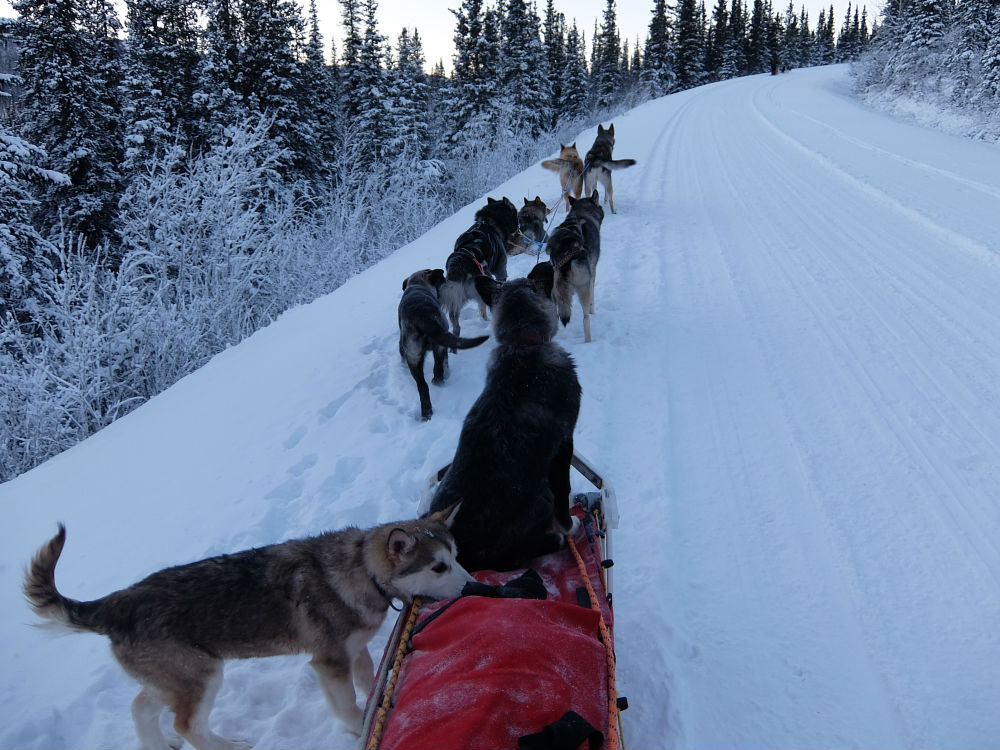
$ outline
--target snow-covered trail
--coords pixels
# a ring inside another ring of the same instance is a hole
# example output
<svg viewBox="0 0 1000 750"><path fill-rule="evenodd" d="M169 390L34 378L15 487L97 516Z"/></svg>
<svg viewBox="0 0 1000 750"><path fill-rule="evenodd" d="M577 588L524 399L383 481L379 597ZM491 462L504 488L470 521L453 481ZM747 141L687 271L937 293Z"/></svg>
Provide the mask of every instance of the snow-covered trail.
<svg viewBox="0 0 1000 750"><path fill-rule="evenodd" d="M621 349L600 368L583 366L587 404L601 413L587 424L607 436L595 453L617 468L626 524L618 540L618 652L642 719L633 741L698 747L811 746L984 746L1000 738L1000 718L987 707L1000 696L1000 682L989 667L1000 659L1000 508L995 500L1000 454L1000 274L999 270L1000 150L906 126L860 108L845 93L842 67L710 86L648 105L616 123L619 153L640 159L640 175L619 174L620 214L607 220L598 299L615 301L595 331ZM635 619L621 613L644 598L652 616ZM652 659L645 644L658 640L666 647Z"/></svg>
<svg viewBox="0 0 1000 750"><path fill-rule="evenodd" d="M984 747L1000 739L1000 502L1000 225L1000 148L926 131L874 113L851 100L845 66L726 81L651 102L616 120L616 157L635 157L638 165L615 174L617 213L604 219L592 344L584 344L580 308L556 340L574 354L585 393L575 443L617 489L622 521L615 535L615 616L619 687L632 705L624 716L628 747ZM421 267L441 267L456 237L470 225L479 200L327 297L293 311L88 441L0 488L0 747L132 747L136 743L128 708L136 688L114 663L103 638L81 634L53 641L36 631L20 593L22 566L62 519L70 532L57 577L64 594L83 599L100 596L167 565L354 524L365 526L414 515L426 478L453 456L462 420L481 389L491 343L453 356L448 383L431 391L435 417L420 423L415 384L398 358L396 312L402 279ZM333 719L304 656L231 662L212 719L214 730L270 748L346 748L356 743ZM514 199L558 196L554 174L536 165L489 193ZM487 331L470 304L463 313L463 334ZM533 260L511 258L511 275L527 274ZM577 139L584 152L595 137L591 128ZM388 624L371 645L376 654L384 645Z"/></svg>

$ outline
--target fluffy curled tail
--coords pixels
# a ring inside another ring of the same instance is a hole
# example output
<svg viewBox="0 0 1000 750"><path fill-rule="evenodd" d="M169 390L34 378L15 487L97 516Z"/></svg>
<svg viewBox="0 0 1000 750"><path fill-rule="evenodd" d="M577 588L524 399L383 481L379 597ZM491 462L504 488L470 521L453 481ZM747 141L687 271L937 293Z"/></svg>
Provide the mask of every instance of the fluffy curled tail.
<svg viewBox="0 0 1000 750"><path fill-rule="evenodd" d="M567 167L575 168L574 163L568 160L560 158L559 158L542 161L541 165L543 168L555 171L559 171L564 168Z"/></svg>
<svg viewBox="0 0 1000 750"><path fill-rule="evenodd" d="M74 629L103 633L104 629L92 620L92 606L64 597L56 588L54 575L56 565L64 547L66 536L65 526L60 522L57 534L34 555L26 572L23 589L28 602L35 613L55 624Z"/></svg>

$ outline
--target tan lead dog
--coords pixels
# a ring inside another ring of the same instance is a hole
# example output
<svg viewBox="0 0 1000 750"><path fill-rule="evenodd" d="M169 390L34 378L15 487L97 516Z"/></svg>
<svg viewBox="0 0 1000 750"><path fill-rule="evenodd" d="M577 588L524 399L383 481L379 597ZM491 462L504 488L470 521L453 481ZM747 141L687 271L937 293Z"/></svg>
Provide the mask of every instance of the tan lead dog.
<svg viewBox="0 0 1000 750"><path fill-rule="evenodd" d="M143 686L131 708L140 745L148 750L181 747L179 738L166 738L158 725L164 707L175 713L175 730L196 748L249 748L249 744L220 737L209 729L209 714L221 684L223 660L300 653L312 653L312 665L334 714L356 735L362 731L362 710L356 705L355 684L366 697L374 680L373 663L366 646L381 624L393 599L408 601L415 597L444 598L456 597L472 578L456 561L456 545L450 529L457 506L419 521L394 522L366 530L353 528L216 557L159 571L131 586L87 603L65 598L55 587L54 572L65 542L65 527L35 554L25 578L24 591L35 613L68 628L108 635L117 662Z"/></svg>
<svg viewBox="0 0 1000 750"><path fill-rule="evenodd" d="M582 193L582 178L584 167L584 163L580 156L575 143L568 146L560 145L560 156L556 159L542 161L541 167L558 172L566 209L570 210L570 203L569 198L571 194L578 199Z"/></svg>

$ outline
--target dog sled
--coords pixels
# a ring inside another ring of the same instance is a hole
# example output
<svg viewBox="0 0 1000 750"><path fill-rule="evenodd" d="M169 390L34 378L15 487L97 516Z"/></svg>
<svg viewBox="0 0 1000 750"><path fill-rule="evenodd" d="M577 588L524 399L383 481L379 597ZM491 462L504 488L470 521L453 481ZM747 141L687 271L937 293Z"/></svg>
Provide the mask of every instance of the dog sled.
<svg viewBox="0 0 1000 750"><path fill-rule="evenodd" d="M617 503L611 485L575 451L571 464L595 490L574 494L572 511L581 524L560 551L534 559L526 570L475 572L478 584L469 584L463 597L426 604L418 599L402 609L386 647L367 706L362 737L366 750L476 748L623 748L620 713L628 703L616 693L613 632L611 530L618 527ZM446 466L429 479L429 491L445 476Z"/></svg>

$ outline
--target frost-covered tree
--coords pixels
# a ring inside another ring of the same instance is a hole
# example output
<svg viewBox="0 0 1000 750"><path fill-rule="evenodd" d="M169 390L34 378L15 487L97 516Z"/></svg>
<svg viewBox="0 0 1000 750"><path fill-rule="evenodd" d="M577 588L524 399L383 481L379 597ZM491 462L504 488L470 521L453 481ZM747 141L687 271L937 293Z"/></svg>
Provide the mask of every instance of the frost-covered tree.
<svg viewBox="0 0 1000 750"><path fill-rule="evenodd" d="M202 153L224 138L224 131L235 124L243 116L239 97L236 92L240 60L241 36L239 15L236 8L236 0L206 0L206 20L203 42L203 51L197 73L197 86L193 97L196 111L196 120L193 149L194 153Z"/></svg>
<svg viewBox="0 0 1000 750"><path fill-rule="evenodd" d="M387 157L405 154L411 159L422 160L428 157L430 146L428 116L430 89L424 69L424 52L418 32L415 28L412 34L404 27L398 38L396 61L391 73L392 79L393 105L391 113L392 123L386 147Z"/></svg>
<svg viewBox="0 0 1000 750"><path fill-rule="evenodd" d="M474 158L477 144L488 144L493 136L493 121L492 106L498 93L495 62L498 56L495 15L484 10L482 0L463 0L458 10L451 10L457 21L454 42L456 51L453 62L453 73L446 97L445 106L452 118L450 131L447 135L447 151L461 160Z"/></svg>
<svg viewBox="0 0 1000 750"><path fill-rule="evenodd" d="M722 70L725 52L728 43L729 33L728 23L729 17L728 0L716 0L716 4L712 12L712 20L706 35L706 45L705 68L707 80L719 80L722 76Z"/></svg>
<svg viewBox="0 0 1000 750"><path fill-rule="evenodd" d="M562 73L563 93L560 110L558 116L560 122L575 122L584 117L589 108L588 83L589 76L586 63L585 48L585 41L574 22L567 32L566 51L566 62Z"/></svg>
<svg viewBox="0 0 1000 750"><path fill-rule="evenodd" d="M703 19L696 0L680 0L677 9L675 57L674 63L677 80L677 87L682 90L694 87L704 83L706 77L704 68L705 52L705 40Z"/></svg>
<svg viewBox="0 0 1000 750"><path fill-rule="evenodd" d="M600 108L608 108L615 102L619 94L618 85L621 76L620 72L621 46L617 23L615 0L607 0L600 27L596 32L593 41L593 60L591 72L595 89L596 104Z"/></svg>
<svg viewBox="0 0 1000 750"><path fill-rule="evenodd" d="M170 148L179 140L185 152L190 144L194 122L194 95L197 87L198 51L198 20L196 8L192 0L127 0L127 29L123 107L126 132L125 164L127 172L134 172L142 168L151 154Z"/></svg>
<svg viewBox="0 0 1000 750"><path fill-rule="evenodd" d="M667 0L655 0L646 43L641 79L652 97L658 97L670 93L676 85L676 76L674 65L673 45L671 23L667 11Z"/></svg>
<svg viewBox="0 0 1000 750"><path fill-rule="evenodd" d="M32 224L31 217L36 202L32 196L33 182L66 183L70 181L65 175L47 170L41 166L46 160L44 152L13 134L0 122L0 320L7 319L27 332L32 334L47 305L44 289L52 282L54 271L51 261L54 255L54 246L41 237ZM9 82L12 77L0 74L0 83Z"/></svg>
<svg viewBox="0 0 1000 750"><path fill-rule="evenodd" d="M111 5L100 0L18 0L14 5L22 20L19 71L24 82L23 99L20 109L21 137L45 151L51 168L68 176L70 183L50 183L39 190L34 222L44 236L81 233L91 248L114 234L114 219L121 189L122 131L118 93L121 80L120 58L116 51L119 23Z"/></svg>
<svg viewBox="0 0 1000 750"><path fill-rule="evenodd" d="M746 46L747 64L747 73L754 74L764 72L769 66L766 59L766 43L768 14L764 0L754 0L751 13Z"/></svg>
<svg viewBox="0 0 1000 750"><path fill-rule="evenodd" d="M551 93L550 106L550 119L545 125L546 129L551 129L555 125L562 107L563 89L563 72L566 66L567 55L566 48L566 32L564 15L555 10L554 0L547 0L542 30L543 40L543 47L546 55L548 74L548 85Z"/></svg>
<svg viewBox="0 0 1000 750"><path fill-rule="evenodd" d="M747 72L746 43L746 36L747 20L741 0L733 0L728 25L728 36L724 50L722 70L721 69L722 78L730 78L743 75Z"/></svg>
<svg viewBox="0 0 1000 750"><path fill-rule="evenodd" d="M501 79L503 83L501 93L509 110L508 126L514 131L527 133L536 139L552 120L548 59L541 43L539 18L526 0L506 0L501 18Z"/></svg>

